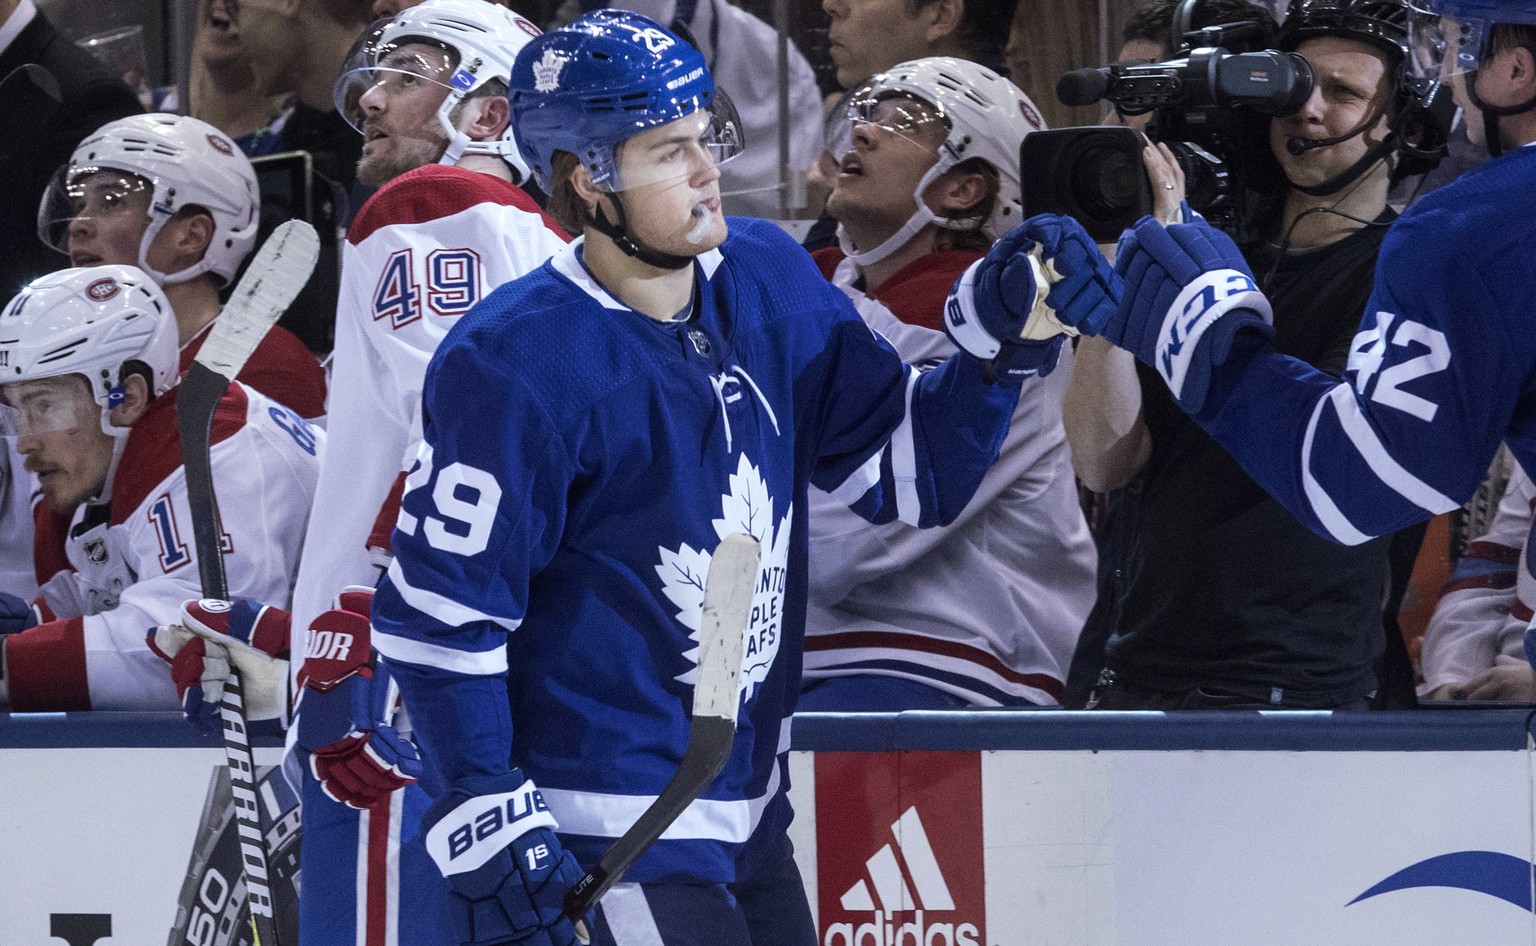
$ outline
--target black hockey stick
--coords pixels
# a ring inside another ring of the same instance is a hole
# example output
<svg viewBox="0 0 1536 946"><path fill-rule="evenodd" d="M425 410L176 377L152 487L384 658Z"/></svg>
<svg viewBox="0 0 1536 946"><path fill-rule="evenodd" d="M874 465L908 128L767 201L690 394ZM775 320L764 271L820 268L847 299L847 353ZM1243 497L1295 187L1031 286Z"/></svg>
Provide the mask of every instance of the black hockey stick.
<svg viewBox="0 0 1536 946"><path fill-rule="evenodd" d="M211 432L213 416L229 384L308 279L318 257L319 241L313 228L299 220L281 223L258 251L177 389L177 418L203 598L228 599L228 585L222 555L222 528L211 468ZM265 844L256 789L256 775L240 679L232 665L221 703L224 745L238 830L254 946L277 946L278 940Z"/></svg>
<svg viewBox="0 0 1536 946"><path fill-rule="evenodd" d="M53 118L61 104L61 92L57 79L45 68L33 62L18 67L0 79L0 101L5 102L4 117L0 124L0 141L10 143L0 151L0 166L4 166L19 148L28 146L35 140L40 128Z"/></svg>
<svg viewBox="0 0 1536 946"><path fill-rule="evenodd" d="M713 554L706 582L702 608L699 652L689 739L677 771L658 797L592 868L566 894L563 913L577 922L719 774L731 754L740 699L739 684L744 638L749 619L758 566L758 541L747 534L731 534L723 540Z"/></svg>

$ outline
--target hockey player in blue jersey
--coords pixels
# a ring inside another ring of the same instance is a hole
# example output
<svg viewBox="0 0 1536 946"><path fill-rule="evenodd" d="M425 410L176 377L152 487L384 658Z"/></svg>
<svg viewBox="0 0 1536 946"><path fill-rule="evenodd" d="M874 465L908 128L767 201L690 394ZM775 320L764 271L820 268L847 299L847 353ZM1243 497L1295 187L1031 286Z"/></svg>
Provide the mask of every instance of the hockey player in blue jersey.
<svg viewBox="0 0 1536 946"><path fill-rule="evenodd" d="M786 832L788 724L800 682L805 597L807 488L825 490L873 520L941 524L961 509L997 453L1020 387L1054 363L1062 329L1036 301L1036 260L984 257L964 277L975 284L1005 283L1022 309L956 303L949 322L964 353L925 375L905 366L793 241L772 224L720 215L718 162L741 148L739 126L698 51L656 23L626 11L600 10L528 43L513 65L511 98L517 141L562 223L583 236L536 271L501 287L452 328L428 366L423 397L424 443L407 482L394 539L395 560L373 603L374 641L398 680L426 766L422 782L436 800L422 822L425 847L454 887L456 935L463 944L572 943L576 931L560 914L564 890L644 811L675 772L687 739L703 580L714 548L730 532L752 533L763 548L742 669L742 709L731 756L721 774L609 892L590 919L598 944L810 946L817 940Z"/></svg>
<svg viewBox="0 0 1536 946"><path fill-rule="evenodd" d="M1373 290L1341 381L1274 352L1266 300L1228 237L1202 222L1164 227L1147 217L1122 236L1115 274L1088 258L1052 255L1064 280L1051 299L1063 321L1101 334L1157 370L1182 406L1264 487L1313 530L1340 543L1358 543L1454 508L1472 493L1502 439L1528 470L1536 459L1536 328L1531 291L1536 284L1536 6L1522 0L1428 0L1415 27L1414 50L1449 84L1473 127L1485 128L1493 159L1412 205L1391 227L1380 251ZM1059 218L1031 218L1023 232L1072 226Z"/></svg>

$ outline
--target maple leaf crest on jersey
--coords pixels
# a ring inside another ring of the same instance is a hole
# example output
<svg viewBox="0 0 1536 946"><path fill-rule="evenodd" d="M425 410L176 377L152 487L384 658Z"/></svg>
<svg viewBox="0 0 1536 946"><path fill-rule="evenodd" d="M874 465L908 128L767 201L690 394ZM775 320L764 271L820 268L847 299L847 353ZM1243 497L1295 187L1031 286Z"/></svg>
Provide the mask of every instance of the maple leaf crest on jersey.
<svg viewBox="0 0 1536 946"><path fill-rule="evenodd" d="M740 688L746 699L767 676L779 651L791 528L792 505L775 527L772 518L774 504L761 473L744 452L739 458L736 472L729 476L730 492L721 496L722 515L711 522L720 540L732 533L748 533L758 540L762 548L744 647ZM687 684L695 683L705 581L712 555L683 543L675 550L659 547L660 563L655 567L663 582L663 592L676 609L675 618L689 630L693 647L681 655L693 666L675 679Z"/></svg>

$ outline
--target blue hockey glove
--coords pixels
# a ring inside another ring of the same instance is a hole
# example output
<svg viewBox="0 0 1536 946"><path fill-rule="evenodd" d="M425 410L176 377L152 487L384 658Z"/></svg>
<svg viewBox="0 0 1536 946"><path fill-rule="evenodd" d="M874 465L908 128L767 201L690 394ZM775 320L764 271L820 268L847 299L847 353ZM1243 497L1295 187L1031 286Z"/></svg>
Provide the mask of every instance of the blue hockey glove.
<svg viewBox="0 0 1536 946"><path fill-rule="evenodd" d="M318 616L308 629L305 658L298 677L300 689L295 721L297 746L305 753L309 769L328 796L353 808L366 809L385 803L393 792L418 779L422 768L416 748L391 724L397 695L386 666L380 664L371 648L370 610L373 591L360 587L349 587L337 598L337 607Z"/></svg>
<svg viewBox="0 0 1536 946"><path fill-rule="evenodd" d="M565 892L583 876L574 858L564 850L553 830L558 826L533 782L516 769L505 775L472 777L462 780L429 807L422 820L427 851L451 885L450 906L458 942L464 946L570 946L577 942L576 929L562 913Z"/></svg>
<svg viewBox="0 0 1536 946"><path fill-rule="evenodd" d="M189 601L183 604L181 623L152 628L146 639L151 650L171 664L171 674L187 718L202 730L216 734L222 728L219 705L232 668L240 674L248 720L280 719L286 703L290 613L243 598L232 602L209 599Z"/></svg>
<svg viewBox="0 0 1536 946"><path fill-rule="evenodd" d="M1248 328L1273 337L1270 303L1259 290L1249 268L1231 238L1202 220L1165 227L1148 216L1123 234L1117 252L1116 269L1125 282L1124 298L1101 334L1157 371L1185 410L1196 413L1204 406L1213 368L1225 363L1240 332Z"/></svg>
<svg viewBox="0 0 1536 946"><path fill-rule="evenodd" d="M1019 227L996 242L985 257L968 267L951 289L945 307L943 324L946 334L959 349L987 363L998 383L1017 385L1029 376L1048 374L1055 366L1062 342L1063 328L1043 302L1049 283L1039 258L1040 246Z"/></svg>
<svg viewBox="0 0 1536 946"><path fill-rule="evenodd" d="M0 592L0 634L18 633L41 623L38 609L33 603L11 594Z"/></svg>

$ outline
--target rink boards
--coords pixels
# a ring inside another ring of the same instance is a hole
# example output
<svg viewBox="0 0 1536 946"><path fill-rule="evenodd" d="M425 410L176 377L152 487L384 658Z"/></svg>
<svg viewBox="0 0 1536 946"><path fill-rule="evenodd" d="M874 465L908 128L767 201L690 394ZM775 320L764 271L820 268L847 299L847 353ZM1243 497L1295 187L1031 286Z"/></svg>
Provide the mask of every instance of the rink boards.
<svg viewBox="0 0 1536 946"><path fill-rule="evenodd" d="M1526 710L1401 714L1192 714L976 713L801 717L795 723L791 794L799 814L792 833L824 946L1288 946L1296 944L1536 944L1531 861L1536 835ZM159 946L167 941L220 750L176 717L136 714L0 716L0 946ZM258 750L258 764L277 762L276 742Z"/></svg>

